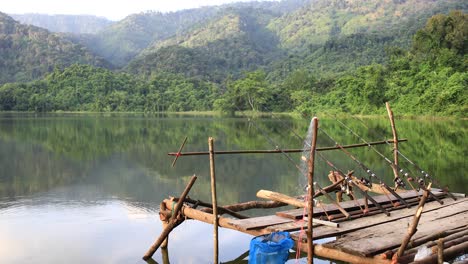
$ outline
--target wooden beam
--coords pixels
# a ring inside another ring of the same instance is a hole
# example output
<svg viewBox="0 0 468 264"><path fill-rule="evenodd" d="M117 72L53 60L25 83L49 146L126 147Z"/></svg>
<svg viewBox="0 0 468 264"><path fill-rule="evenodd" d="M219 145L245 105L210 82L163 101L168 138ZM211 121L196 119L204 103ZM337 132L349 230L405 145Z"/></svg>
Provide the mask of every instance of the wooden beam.
<svg viewBox="0 0 468 264"><path fill-rule="evenodd" d="M216 151L213 153L219 155L228 154L264 154L287 153L301 153L305 151L310 151L310 149L276 149L274 150L243 150L221 151ZM393 140L387 140L385 141L378 141L366 143L354 144L346 145L339 147L335 146L325 147L320 147L316 148L316 151L323 151L336 150L341 148L349 148L366 147L370 145L378 145L390 143L393 143ZM200 151L198 152L171 152L167 154L170 156L190 156L209 155L209 151ZM397 142L404 142L409 141L406 139L401 139Z"/></svg>
<svg viewBox="0 0 468 264"><path fill-rule="evenodd" d="M285 203L293 206L302 208L307 207L307 204L303 201L297 199L280 193L266 190L259 190L256 195L260 198L267 199L274 201Z"/></svg>

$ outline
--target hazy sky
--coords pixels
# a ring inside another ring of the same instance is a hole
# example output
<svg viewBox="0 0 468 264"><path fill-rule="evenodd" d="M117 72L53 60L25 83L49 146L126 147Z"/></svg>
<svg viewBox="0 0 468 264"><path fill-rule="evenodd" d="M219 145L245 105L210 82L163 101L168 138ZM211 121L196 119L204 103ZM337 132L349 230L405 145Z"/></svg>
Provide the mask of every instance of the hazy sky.
<svg viewBox="0 0 468 264"><path fill-rule="evenodd" d="M153 10L165 12L211 5L218 5L233 2L248 2L254 0L1 0L0 8L0 12L15 14L30 13L59 14L87 14L101 16L114 20L119 20L130 14L144 11Z"/></svg>

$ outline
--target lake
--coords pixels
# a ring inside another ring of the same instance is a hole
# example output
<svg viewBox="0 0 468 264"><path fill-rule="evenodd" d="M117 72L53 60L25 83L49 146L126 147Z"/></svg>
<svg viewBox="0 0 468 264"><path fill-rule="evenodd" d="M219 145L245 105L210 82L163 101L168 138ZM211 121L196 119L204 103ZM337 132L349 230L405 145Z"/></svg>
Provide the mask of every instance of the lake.
<svg viewBox="0 0 468 264"><path fill-rule="evenodd" d="M180 157L175 167L171 167L173 157L167 156L167 152L176 152L186 135L189 139L183 151L207 151L209 136L215 137L215 150L228 150L301 148L311 120L286 117L254 118L230 118L180 115L150 116L126 114L22 114L2 113L0 120L0 263L145 263L140 259L162 230L158 215L159 203L168 196L179 196L191 175L196 174L198 179L190 193L190 197L211 202L208 156ZM467 137L467 120L425 120L397 119L396 123L400 138L407 138L407 142L400 143L400 151L413 162L426 170L443 185L448 185L453 192L468 193L468 179L466 175ZM295 195L304 193L305 180L296 167L300 162L300 154L251 154L247 155L217 155L216 162L218 204L224 205L253 200L258 190L265 189ZM384 118L346 118L340 120L361 137L355 136L332 117L322 117L320 121L318 146L332 146L336 143L348 144L392 138L389 122ZM170 263L210 263L212 259L212 226L194 221L186 221L171 233L168 251ZM220 228L220 262L234 260L248 250L251 236ZM350 151L391 185L393 176L391 170L383 158L369 147ZM364 172L341 151L328 151L323 155L344 171L354 170L356 176L365 176ZM329 184L326 175L330 169L323 160L317 159L315 179L324 186ZM388 157L392 157L392 146L382 145L374 148ZM418 171L400 156L400 165L416 175ZM163 263L160 249L153 258L159 263ZM263 211L248 211L249 215L258 215Z"/></svg>

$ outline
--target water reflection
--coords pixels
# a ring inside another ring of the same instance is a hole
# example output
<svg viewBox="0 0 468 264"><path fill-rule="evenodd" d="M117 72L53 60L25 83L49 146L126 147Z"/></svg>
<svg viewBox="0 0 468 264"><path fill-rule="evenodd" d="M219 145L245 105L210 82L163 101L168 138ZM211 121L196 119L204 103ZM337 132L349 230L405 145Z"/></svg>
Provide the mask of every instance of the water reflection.
<svg viewBox="0 0 468 264"><path fill-rule="evenodd" d="M261 149L286 148L302 148L302 142L293 134L305 135L309 125L307 121L285 118L286 130L282 119L259 119L260 132L246 120L204 117L151 117L119 115L60 115L0 114L0 263L142 263L141 256L161 231L161 226L156 213L161 200L170 195L177 195L182 191L190 176L196 173L199 177L190 194L194 198L210 201L209 161L207 156L181 157L174 170L170 166L172 159L165 154L176 150L185 136L189 138L185 151L208 150L207 137L214 136L216 150ZM409 142L401 144L401 151L423 168L427 168L444 184L450 185L454 192L468 192L465 158L468 154L464 144L467 140L467 121L398 120L397 125L401 138L408 138ZM267 189L293 195L303 192L303 179L295 167L282 155L220 155L216 157L219 204L229 204L253 200L258 189ZM172 232L169 247L170 263L209 263L212 258L212 226L193 221L187 221ZM249 249L250 236L221 228L220 237L220 260L224 262L235 260ZM367 140L380 140L391 135L387 119L366 119L367 128L351 119L343 121ZM351 150L354 155L391 183L392 171L379 156L365 148ZM322 117L319 125L342 144L360 142L336 122ZM364 175L348 157L339 151L331 151L323 154L344 170L354 169L359 177ZM330 169L324 162L317 162L317 179L323 186L328 184L326 175ZM335 145L330 139L319 137L318 146ZM390 147L385 145L377 149L391 157ZM154 260L161 263L163 257L158 250ZM300 154L291 154L291 160L300 161ZM264 132L275 142L275 147L263 136ZM401 161L408 169L411 165ZM252 210L251 215L260 213Z"/></svg>

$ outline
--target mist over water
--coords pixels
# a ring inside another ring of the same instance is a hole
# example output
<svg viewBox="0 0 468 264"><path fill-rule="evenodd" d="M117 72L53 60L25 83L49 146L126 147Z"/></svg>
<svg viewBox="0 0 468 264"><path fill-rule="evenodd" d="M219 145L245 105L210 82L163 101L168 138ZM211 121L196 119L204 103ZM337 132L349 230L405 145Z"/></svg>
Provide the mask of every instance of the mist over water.
<svg viewBox="0 0 468 264"><path fill-rule="evenodd" d="M166 153L177 151L184 137L189 137L184 151L206 151L208 136L215 137L215 150L274 149L271 143L244 118L186 117L182 116L147 117L136 115L56 115L0 114L0 263L144 263L140 258L162 230L157 213L161 200L181 193L191 175L196 174L198 179L190 193L190 197L209 202L211 198L210 190L209 161L207 156L180 157L175 168L171 168L172 158ZM453 192L468 192L465 158L468 154L464 144L467 140L467 122L462 120L396 120L400 136L410 141L400 144L400 150L413 161L436 177L444 185L449 185ZM303 194L305 179L283 154L258 154L254 155L216 155L216 167L218 186L218 203L224 205L258 199L254 196L258 190L265 189L292 195ZM169 256L171 263L209 263L212 259L212 226L194 221L187 221L171 233ZM303 141L293 134L311 136L309 120L282 119L258 119L257 124L281 148L300 148L305 146ZM228 230L220 229L220 260L224 262L233 260L248 250L251 236ZM342 120L369 141L392 137L387 119L367 119L368 129L351 120ZM350 151L388 183L392 182L392 172L381 158L367 148ZM332 120L321 118L318 125L343 145L360 142ZM322 153L343 171L354 169L357 176L365 175L354 162L338 151ZM330 168L318 158L314 179L324 186L329 184L326 176ZM319 134L318 147L334 145ZM391 158L391 148L386 145L377 148ZM289 155L299 165L302 155L298 153ZM162 263L161 251L157 251L155 261ZM262 211L248 211L250 215L266 214ZM408 164L401 160L402 165L414 171Z"/></svg>

